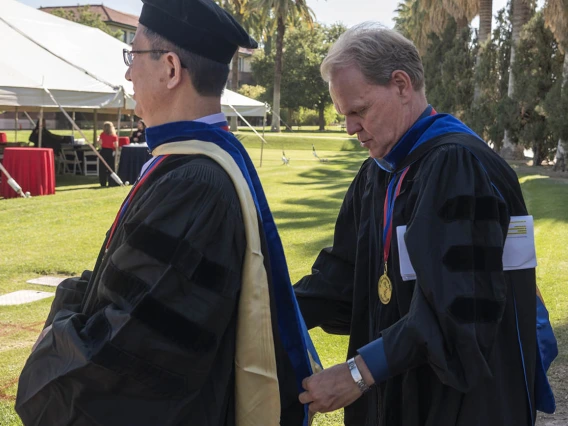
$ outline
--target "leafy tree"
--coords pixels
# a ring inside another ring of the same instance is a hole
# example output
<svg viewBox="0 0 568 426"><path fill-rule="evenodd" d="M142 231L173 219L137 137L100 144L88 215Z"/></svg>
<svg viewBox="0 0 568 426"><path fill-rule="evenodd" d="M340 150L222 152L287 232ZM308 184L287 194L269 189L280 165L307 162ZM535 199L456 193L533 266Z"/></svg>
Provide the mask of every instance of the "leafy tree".
<svg viewBox="0 0 568 426"><path fill-rule="evenodd" d="M510 53L510 63L514 66L517 55L517 50L524 27L529 21L534 14L536 0L511 0L510 7L511 7L512 39ZM514 140L514 136L510 135L509 128L507 127L504 134L503 147L500 154L505 158L510 159L517 157L519 151L515 149L512 143ZM515 81L515 73L509 72L508 94L509 98L514 99L514 89L518 86Z"/></svg>
<svg viewBox="0 0 568 426"><path fill-rule="evenodd" d="M542 12L538 12L529 22L522 33L519 41L516 59L512 66L516 86L513 99L517 103L518 108L512 131L516 134L521 144L527 147L531 146L534 154L534 165L539 165L554 149L559 136L554 134L553 129L547 119L546 109L551 110L545 107L546 96L561 79L562 73L563 57L560 53L558 43L550 30L546 28Z"/></svg>
<svg viewBox="0 0 568 426"><path fill-rule="evenodd" d="M566 88L566 81L563 89L563 81L559 78L546 96L543 106L550 129L554 137L559 139L565 145L565 149L568 149L567 143L568 141L568 91Z"/></svg>
<svg viewBox="0 0 568 426"><path fill-rule="evenodd" d="M273 86L273 97L272 108L275 113L272 118L271 131L280 132L280 122L277 116L280 115L281 93L281 83L283 72L283 61L285 33L291 24L302 22L311 26L314 19L312 10L307 5L306 0L254 0L251 6L262 13L266 18L270 16L274 18L276 22L275 59L274 63Z"/></svg>
<svg viewBox="0 0 568 426"><path fill-rule="evenodd" d="M475 80L476 86L479 90L479 100L474 103L468 125L488 142L492 142L496 151L500 151L506 126L510 128L511 109L514 109L514 102L507 96L509 76L511 40L512 27L509 14L510 8L499 10L496 16L496 26L491 41L479 47L478 61L475 73Z"/></svg>
<svg viewBox="0 0 568 426"><path fill-rule="evenodd" d="M264 27L264 23L260 14L256 12L252 4L249 0L224 0L222 1L216 1L219 5L232 14L236 21L244 27L247 32L255 37L258 42L259 36L262 32L261 28ZM231 90L237 92L239 88L239 50L237 49L231 61ZM231 117L230 122L230 131L237 131L237 117Z"/></svg>
<svg viewBox="0 0 568 426"><path fill-rule="evenodd" d="M564 0L547 0L543 12L546 25L550 28L559 44L560 49L564 52L564 61L562 82L557 83L551 94L551 98L547 103L553 105L549 112L549 118L554 131L560 135L558 145L564 144L565 150L568 150L568 139L566 127L568 127L566 104L568 101L568 3Z"/></svg>
<svg viewBox="0 0 568 426"><path fill-rule="evenodd" d="M395 23L395 29L412 41L423 56L428 50L429 46L432 41L431 34L435 34L441 38L447 26L450 17L441 0L403 0L396 9L397 15L394 19Z"/></svg>
<svg viewBox="0 0 568 426"><path fill-rule="evenodd" d="M302 107L309 109L314 109L318 111L319 123L320 130L325 130L326 118L325 110L331 103L328 86L322 79L320 73L320 66L330 47L345 30L344 26L338 24L330 26L315 24L312 29L305 27L297 27L289 31L285 42L283 59L287 65L287 71L283 76L281 83L281 105L285 108L296 110ZM276 54L266 55L260 52L253 59L252 68L256 81L267 89L264 101L268 101L274 90L273 79L273 72Z"/></svg>
<svg viewBox="0 0 568 426"><path fill-rule="evenodd" d="M243 95L256 100L263 101L263 96L266 92L266 88L262 86L258 85L252 86L254 85L248 85L244 84L237 92Z"/></svg>
<svg viewBox="0 0 568 426"><path fill-rule="evenodd" d="M76 12L68 9L57 9L52 11L51 14L84 25L99 29L108 34L122 41L124 34L122 30L112 30L102 19L100 15L90 10L89 6L77 7Z"/></svg>
<svg viewBox="0 0 568 426"><path fill-rule="evenodd" d="M475 43L472 43L470 31L463 31L456 36L458 29L455 20L450 19L441 37L431 33L430 46L423 57L425 71L426 91L429 101L438 111L451 113L462 119L467 117L473 98L473 76L476 52Z"/></svg>

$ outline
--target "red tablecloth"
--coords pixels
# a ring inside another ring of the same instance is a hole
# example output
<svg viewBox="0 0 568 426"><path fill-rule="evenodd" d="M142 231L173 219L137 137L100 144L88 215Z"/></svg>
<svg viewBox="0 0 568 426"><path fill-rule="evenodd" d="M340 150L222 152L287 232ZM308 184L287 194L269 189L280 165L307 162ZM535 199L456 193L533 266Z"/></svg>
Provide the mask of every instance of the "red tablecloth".
<svg viewBox="0 0 568 426"><path fill-rule="evenodd" d="M55 194L54 154L52 148L6 148L4 151L3 165L13 178L21 187L24 192L29 191L32 196ZM5 175L3 175L0 189L0 193L5 198L13 198L18 196L14 190L9 186Z"/></svg>

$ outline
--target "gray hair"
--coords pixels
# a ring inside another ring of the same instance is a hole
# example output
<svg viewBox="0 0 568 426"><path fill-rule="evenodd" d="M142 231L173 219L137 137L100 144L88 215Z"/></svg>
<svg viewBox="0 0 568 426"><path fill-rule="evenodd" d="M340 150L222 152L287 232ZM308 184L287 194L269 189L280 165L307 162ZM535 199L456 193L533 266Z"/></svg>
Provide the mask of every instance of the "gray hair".
<svg viewBox="0 0 568 426"><path fill-rule="evenodd" d="M198 94L202 96L211 96L220 97L227 83L229 72L229 65L214 61L186 50L169 41L147 27L143 27L144 34L148 39L153 49L170 51L178 55L183 67L187 68L193 85ZM152 59L157 60L161 57L156 53L151 53Z"/></svg>
<svg viewBox="0 0 568 426"><path fill-rule="evenodd" d="M343 34L339 38L330 49L321 66L321 75L326 82L330 81L333 71L353 65L357 66L365 77L370 83L384 86L388 84L394 71L401 70L407 73L411 79L413 88L417 91L424 88L424 72L422 62L418 51L412 42L396 31L387 28L377 22L364 22L349 29Z"/></svg>

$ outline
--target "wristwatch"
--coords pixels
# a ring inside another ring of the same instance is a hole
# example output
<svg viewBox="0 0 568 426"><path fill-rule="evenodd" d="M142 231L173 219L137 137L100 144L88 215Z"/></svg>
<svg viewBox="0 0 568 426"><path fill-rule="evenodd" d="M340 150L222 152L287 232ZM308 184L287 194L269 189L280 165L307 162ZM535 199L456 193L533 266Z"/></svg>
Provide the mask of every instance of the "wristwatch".
<svg viewBox="0 0 568 426"><path fill-rule="evenodd" d="M365 393L369 391L370 387L366 384L356 364L354 358L352 358L347 361L350 372L353 379L358 386L361 392L361 393Z"/></svg>

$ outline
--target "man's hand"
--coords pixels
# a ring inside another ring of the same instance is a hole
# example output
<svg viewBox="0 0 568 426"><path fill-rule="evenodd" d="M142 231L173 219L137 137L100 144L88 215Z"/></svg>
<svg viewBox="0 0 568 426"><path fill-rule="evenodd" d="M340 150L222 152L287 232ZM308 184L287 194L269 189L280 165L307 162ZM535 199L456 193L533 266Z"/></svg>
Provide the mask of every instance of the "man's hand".
<svg viewBox="0 0 568 426"><path fill-rule="evenodd" d="M299 397L300 402L304 404L309 404L310 411L315 412L330 412L344 407L352 403L359 398L362 394L358 386L352 378L347 362L326 369L303 380L302 385L306 392L301 393Z"/></svg>

